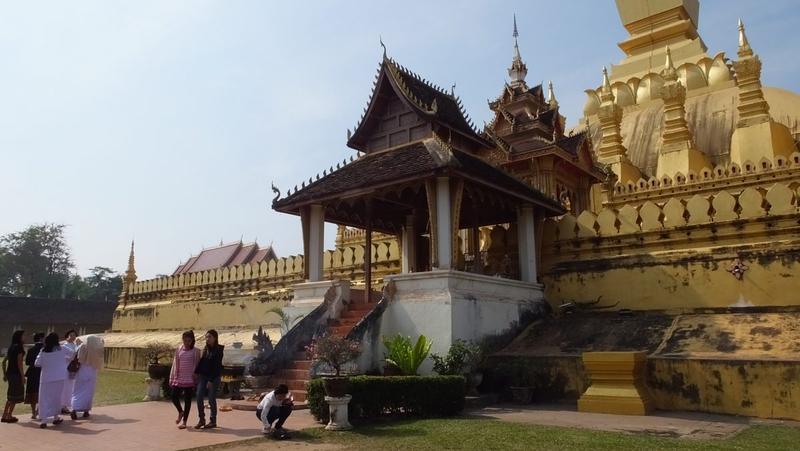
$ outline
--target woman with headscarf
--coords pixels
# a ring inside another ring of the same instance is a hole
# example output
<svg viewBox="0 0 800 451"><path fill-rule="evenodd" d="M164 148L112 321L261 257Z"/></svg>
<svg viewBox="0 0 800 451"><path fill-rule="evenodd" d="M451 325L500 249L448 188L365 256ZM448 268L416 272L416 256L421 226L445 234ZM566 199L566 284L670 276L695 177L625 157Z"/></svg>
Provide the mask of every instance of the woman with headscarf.
<svg viewBox="0 0 800 451"><path fill-rule="evenodd" d="M67 367L72 355L59 345L59 335L51 332L45 339L44 347L37 357L34 365L41 368L39 392L39 419L41 428L46 428L48 419L52 417L54 426L64 421L59 416L62 406L62 395L67 377Z"/></svg>
<svg viewBox="0 0 800 451"><path fill-rule="evenodd" d="M23 370L24 352L24 330L16 330L12 336L11 344L2 363L3 380L7 382L8 386L7 393L7 400L3 412L1 421L4 423L15 423L19 420L12 415L15 405L24 401L24 374Z"/></svg>
<svg viewBox="0 0 800 451"><path fill-rule="evenodd" d="M71 411L70 415L73 420L77 420L77 412L83 412L82 417L88 419L93 404L98 372L103 368L104 360L104 342L102 338L96 335L89 335L86 339L77 349L76 354L80 365L75 378L75 383L73 393L71 400Z"/></svg>
<svg viewBox="0 0 800 451"><path fill-rule="evenodd" d="M43 341L45 334L41 332L36 332L33 338L34 344L27 352L25 359L25 363L28 367L25 374L26 378L25 403L30 405L32 413L31 419L37 419L37 408L41 369L35 366L35 362L38 355L41 351L43 347Z"/></svg>
<svg viewBox="0 0 800 451"><path fill-rule="evenodd" d="M68 372L68 376L64 383L64 388L62 394L62 401L61 414L67 414L71 413L69 409L74 388L76 373ZM66 331L63 341L60 346L68 355L70 361L74 359L79 343L77 332L73 329Z"/></svg>

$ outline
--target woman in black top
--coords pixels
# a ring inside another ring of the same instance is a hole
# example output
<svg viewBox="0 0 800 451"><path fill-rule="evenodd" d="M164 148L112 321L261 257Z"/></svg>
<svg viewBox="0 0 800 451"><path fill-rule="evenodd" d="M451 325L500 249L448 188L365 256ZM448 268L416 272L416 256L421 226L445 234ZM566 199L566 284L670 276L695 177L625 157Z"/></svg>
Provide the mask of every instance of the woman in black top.
<svg viewBox="0 0 800 451"><path fill-rule="evenodd" d="M33 336L34 346L27 351L25 358L25 363L28 367L25 374L26 378L25 397L25 403L31 405L32 414L31 419L37 419L37 408L41 368L35 366L36 358L43 348L43 341L45 333L37 332Z"/></svg>
<svg viewBox="0 0 800 451"><path fill-rule="evenodd" d="M1 421L4 423L16 423L19 419L12 415L16 403L24 402L24 377L23 364L25 351L24 350L24 330L16 330L12 336L12 340L5 358L2 363L3 375L3 380L8 382L7 399Z"/></svg>
<svg viewBox="0 0 800 451"><path fill-rule="evenodd" d="M218 332L212 329L207 332L205 336L206 340L206 345L195 371L198 375L197 396L197 401L199 420L194 429L210 429L216 427L217 408L216 399L216 394L220 384L224 347L218 343ZM207 396L210 408L210 420L208 424L205 420L204 400Z"/></svg>

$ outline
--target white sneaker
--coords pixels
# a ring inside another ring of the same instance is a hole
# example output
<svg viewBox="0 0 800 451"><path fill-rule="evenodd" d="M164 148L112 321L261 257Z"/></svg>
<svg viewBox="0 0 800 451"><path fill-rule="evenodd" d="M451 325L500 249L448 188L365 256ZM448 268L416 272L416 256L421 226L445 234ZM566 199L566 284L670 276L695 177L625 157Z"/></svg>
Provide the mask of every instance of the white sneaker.
<svg viewBox="0 0 800 451"><path fill-rule="evenodd" d="M262 427L262 434L267 435L271 434L272 432L272 428L267 426L268 427Z"/></svg>

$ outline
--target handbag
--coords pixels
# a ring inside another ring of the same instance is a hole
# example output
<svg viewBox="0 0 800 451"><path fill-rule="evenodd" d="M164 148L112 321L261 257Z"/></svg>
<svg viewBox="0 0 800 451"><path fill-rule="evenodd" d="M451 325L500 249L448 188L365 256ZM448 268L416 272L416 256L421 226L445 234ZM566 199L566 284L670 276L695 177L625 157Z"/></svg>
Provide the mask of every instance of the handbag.
<svg viewBox="0 0 800 451"><path fill-rule="evenodd" d="M81 365L78 359L77 354L72 361L68 364L67 369L69 373L77 373L79 370Z"/></svg>

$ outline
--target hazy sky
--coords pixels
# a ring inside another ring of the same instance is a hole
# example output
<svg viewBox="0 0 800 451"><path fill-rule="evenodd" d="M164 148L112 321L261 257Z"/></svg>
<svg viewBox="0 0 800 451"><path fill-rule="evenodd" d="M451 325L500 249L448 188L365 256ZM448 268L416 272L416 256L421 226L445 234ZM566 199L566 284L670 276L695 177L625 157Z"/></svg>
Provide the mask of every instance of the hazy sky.
<svg viewBox="0 0 800 451"><path fill-rule="evenodd" d="M530 1L362 1L358 2L176 1L101 1L4 2L0 15L0 195L0 234L16 231L32 223L47 221L68 224L68 239L80 273L98 264L124 271L130 239L136 238L137 270L141 279L172 271L177 264L205 246L241 239L274 245L279 256L301 251L299 219L270 211L272 180L284 191L354 152L345 147L346 129L355 125L367 100L380 57L379 34L396 60L445 88L454 84L476 125L490 119L486 101L500 93L512 55L511 19L516 11L521 51L529 69L528 82L553 80L563 113L573 125L581 114L585 89L599 85L601 66L621 61L622 53L615 45L626 37L612 0ZM800 17L796 1L701 0L700 29L711 55L722 50L735 57L737 17L744 17L752 45L762 58L765 84L800 91Z"/></svg>

